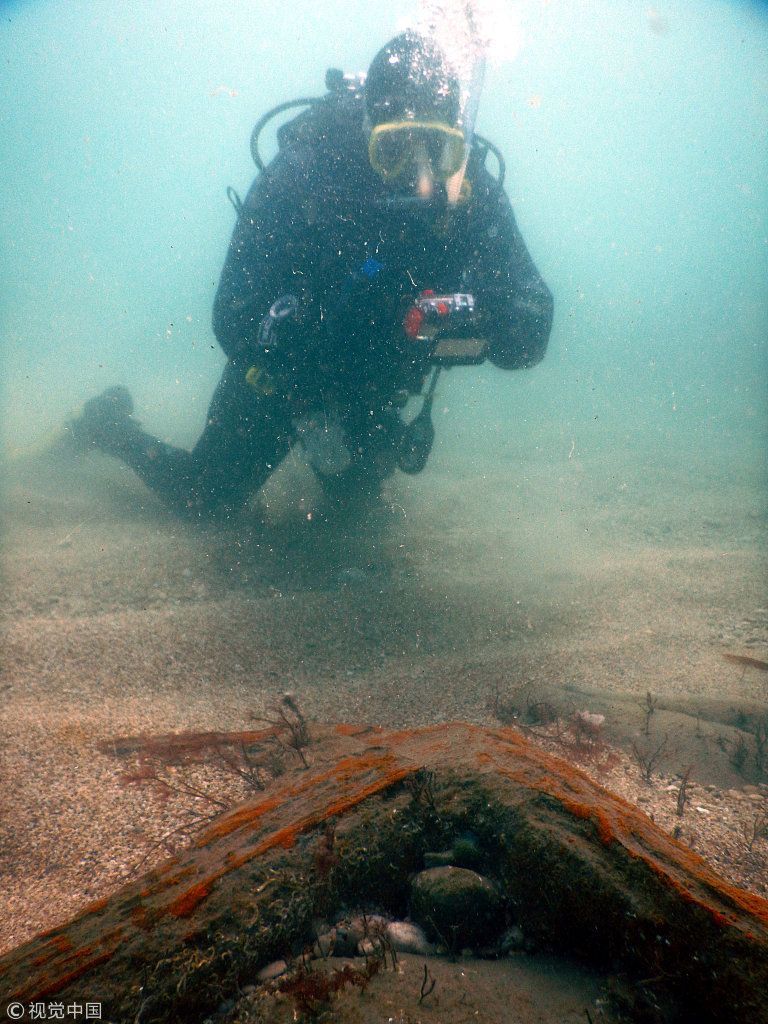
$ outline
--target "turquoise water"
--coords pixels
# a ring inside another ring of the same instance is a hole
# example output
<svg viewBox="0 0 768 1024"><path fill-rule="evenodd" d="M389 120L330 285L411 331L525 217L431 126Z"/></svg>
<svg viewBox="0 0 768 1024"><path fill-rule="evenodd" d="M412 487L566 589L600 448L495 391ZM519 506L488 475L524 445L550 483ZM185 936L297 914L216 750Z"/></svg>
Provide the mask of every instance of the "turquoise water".
<svg viewBox="0 0 768 1024"><path fill-rule="evenodd" d="M455 413L441 429L439 454L489 452L487 442L514 421L516 442L641 449L657 445L694 447L714 458L762 452L768 423L766 404L768 145L768 10L758 3L676 2L657 7L595 0L573 4L529 2L516 5L521 39L505 36L487 73L477 128L498 143L508 164L508 189L529 248L556 297L556 320L546 362L527 374L458 370L441 385ZM245 192L254 173L248 146L250 128L265 108L287 98L321 92L327 65L359 70L414 10L407 2L383 9L369 2L220 4L214 3L67 4L42 2L3 3L0 145L4 154L5 198L2 209L4 447L16 452L46 436L79 401L117 380L131 387L144 424L179 444L193 444L223 362L210 327L210 308L233 222L225 186Z"/></svg>

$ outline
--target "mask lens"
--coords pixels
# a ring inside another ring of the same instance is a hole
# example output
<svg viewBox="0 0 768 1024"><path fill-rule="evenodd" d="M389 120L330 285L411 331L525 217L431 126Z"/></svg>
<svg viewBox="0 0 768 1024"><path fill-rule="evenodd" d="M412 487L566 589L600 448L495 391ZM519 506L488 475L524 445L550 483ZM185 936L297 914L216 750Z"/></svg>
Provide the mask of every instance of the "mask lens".
<svg viewBox="0 0 768 1024"><path fill-rule="evenodd" d="M402 130L383 132L377 137L375 151L377 167L386 177L394 177L401 173L404 169L412 150L411 133L407 130Z"/></svg>
<svg viewBox="0 0 768 1024"><path fill-rule="evenodd" d="M444 180L454 174L460 166L463 159L463 140L456 135L435 131L425 131L419 140L430 166L433 176L439 180Z"/></svg>

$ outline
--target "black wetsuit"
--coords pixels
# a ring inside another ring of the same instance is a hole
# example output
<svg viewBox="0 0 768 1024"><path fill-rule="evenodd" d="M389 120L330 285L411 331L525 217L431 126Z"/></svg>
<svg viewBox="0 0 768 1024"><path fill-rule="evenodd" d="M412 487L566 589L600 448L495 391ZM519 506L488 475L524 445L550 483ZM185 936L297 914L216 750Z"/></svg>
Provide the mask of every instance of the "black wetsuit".
<svg viewBox="0 0 768 1024"><path fill-rule="evenodd" d="M423 290L473 293L481 322L472 331L488 339L490 361L504 370L532 366L544 356L552 321L552 297L531 260L515 222L509 201L477 159L470 162L471 197L448 214L426 215L421 206L393 203L392 191L370 167L361 119L356 115L334 120L333 129L288 141L251 188L243 204L224 265L213 311L213 330L229 360L211 403L206 426L192 453L171 447L135 428L116 453L173 507L201 514L232 509L267 479L294 442L296 418L316 409L343 408L348 423L362 425L357 433L356 465L344 476L375 490L379 479L391 471L392 463L373 457L392 423L400 422L389 403L395 391L419 392L428 368L402 334L403 305ZM270 352L258 349L259 328L273 301L289 292L301 298L300 321L286 325Z"/></svg>

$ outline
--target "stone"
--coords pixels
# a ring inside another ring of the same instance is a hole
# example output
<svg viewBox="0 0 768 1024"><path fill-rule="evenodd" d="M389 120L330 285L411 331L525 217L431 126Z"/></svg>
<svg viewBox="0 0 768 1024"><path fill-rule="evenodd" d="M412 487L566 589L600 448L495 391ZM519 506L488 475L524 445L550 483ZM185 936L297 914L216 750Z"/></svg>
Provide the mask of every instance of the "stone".
<svg viewBox="0 0 768 1024"><path fill-rule="evenodd" d="M316 955L325 958L333 955L336 950L336 944L337 934L335 929L331 929L318 935L313 948Z"/></svg>
<svg viewBox="0 0 768 1024"><path fill-rule="evenodd" d="M356 955L358 944L362 940L350 931L350 930L344 923L340 923L335 930L334 955L341 957L352 957Z"/></svg>
<svg viewBox="0 0 768 1024"><path fill-rule="evenodd" d="M453 866L469 868L478 868L481 858L481 852L473 835L465 834L456 839L452 848L444 851L428 852L424 853L424 863L426 868L445 866Z"/></svg>
<svg viewBox="0 0 768 1024"><path fill-rule="evenodd" d="M261 982L269 981L283 974L287 969L287 964L285 960L277 960L268 964L259 971L256 978Z"/></svg>
<svg viewBox="0 0 768 1024"><path fill-rule="evenodd" d="M411 916L426 929L427 934L454 950L466 946L486 946L492 943L502 926L501 900L496 888L490 880L469 869L450 866L432 868L422 871L414 878L411 889Z"/></svg>
<svg viewBox="0 0 768 1024"><path fill-rule="evenodd" d="M423 930L416 924L404 921L391 921L386 928L386 935L393 947L398 952L410 953L420 955L432 955L435 951L433 945L429 942Z"/></svg>

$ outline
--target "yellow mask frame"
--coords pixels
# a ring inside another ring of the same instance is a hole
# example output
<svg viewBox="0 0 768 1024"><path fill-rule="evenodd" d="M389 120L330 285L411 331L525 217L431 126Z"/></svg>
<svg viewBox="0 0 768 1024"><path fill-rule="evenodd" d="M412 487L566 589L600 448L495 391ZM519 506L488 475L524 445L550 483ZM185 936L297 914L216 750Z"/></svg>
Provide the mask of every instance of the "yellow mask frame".
<svg viewBox="0 0 768 1024"><path fill-rule="evenodd" d="M371 167L386 181L396 180L420 155L428 161L432 175L436 180L446 182L464 167L466 152L465 138L461 130L439 121L405 120L380 124L372 128L369 139L368 154Z"/></svg>

